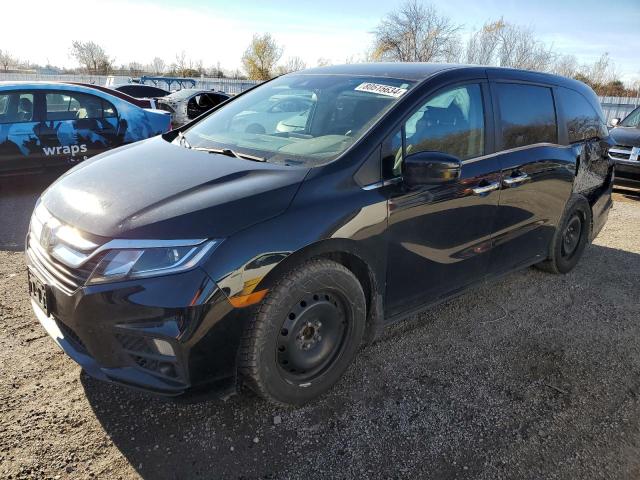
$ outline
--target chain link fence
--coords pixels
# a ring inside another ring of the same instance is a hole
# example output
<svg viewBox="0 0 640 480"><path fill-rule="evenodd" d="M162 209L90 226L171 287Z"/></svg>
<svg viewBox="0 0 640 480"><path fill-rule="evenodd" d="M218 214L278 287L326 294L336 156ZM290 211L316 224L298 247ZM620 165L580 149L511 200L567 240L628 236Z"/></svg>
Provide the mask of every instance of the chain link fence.
<svg viewBox="0 0 640 480"><path fill-rule="evenodd" d="M66 74L49 74L27 73L0 73L0 81L49 81L72 82L79 82L105 86L108 76L102 75ZM261 81L224 78L196 77L196 88L217 90L230 94L238 94L259 83ZM129 83L131 77L125 76L118 76L113 76L115 85Z"/></svg>
<svg viewBox="0 0 640 480"><path fill-rule="evenodd" d="M599 100L608 125L614 117L622 119L628 115L635 108L640 105L640 97L612 97L600 96Z"/></svg>

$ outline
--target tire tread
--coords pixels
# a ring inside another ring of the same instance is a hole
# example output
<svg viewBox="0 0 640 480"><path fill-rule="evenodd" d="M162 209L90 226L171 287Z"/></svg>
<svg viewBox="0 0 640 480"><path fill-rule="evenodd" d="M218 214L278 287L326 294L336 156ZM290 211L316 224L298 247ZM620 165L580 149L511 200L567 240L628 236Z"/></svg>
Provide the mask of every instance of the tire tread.
<svg viewBox="0 0 640 480"><path fill-rule="evenodd" d="M316 275L320 275L328 270L338 270L352 277L359 284L358 280L352 272L343 265L332 260L321 258L315 258L307 261L290 270L281 277L270 290L268 294L258 306L251 318L241 338L238 359L238 375L242 383L259 396L281 407L291 407L290 403L283 402L273 396L269 391L259 373L258 358L260 344L266 342L270 323L270 312L274 310L283 296L294 288L302 283L307 279Z"/></svg>

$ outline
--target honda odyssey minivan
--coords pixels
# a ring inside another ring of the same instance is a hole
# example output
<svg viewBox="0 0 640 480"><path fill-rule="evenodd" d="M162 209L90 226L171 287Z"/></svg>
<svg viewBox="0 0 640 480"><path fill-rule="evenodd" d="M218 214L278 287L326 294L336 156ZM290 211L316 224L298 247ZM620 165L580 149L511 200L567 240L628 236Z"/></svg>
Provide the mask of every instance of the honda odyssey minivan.
<svg viewBox="0 0 640 480"><path fill-rule="evenodd" d="M608 156L609 136L595 93L582 83L553 75L490 67L395 63L332 66L288 74L255 87L179 129L99 155L69 171L43 193L32 216L26 250L31 303L37 318L61 348L94 377L162 394L177 395L199 385L233 388L245 385L274 403L298 406L319 396L339 380L362 345L375 339L385 326L504 274L534 265L553 273L569 273L606 221L611 204L612 165ZM278 129L279 122L258 122L267 115L256 116L246 130L238 129L237 118L261 104L285 101L307 105L303 113L291 112L293 129Z"/></svg>

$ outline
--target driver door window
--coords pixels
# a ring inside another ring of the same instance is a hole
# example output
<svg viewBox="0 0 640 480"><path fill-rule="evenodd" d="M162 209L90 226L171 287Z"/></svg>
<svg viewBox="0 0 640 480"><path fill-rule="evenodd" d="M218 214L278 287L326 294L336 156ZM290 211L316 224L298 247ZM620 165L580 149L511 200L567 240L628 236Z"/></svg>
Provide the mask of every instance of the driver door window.
<svg viewBox="0 0 640 480"><path fill-rule="evenodd" d="M436 151L446 153L463 160L484 155L484 115L481 88L479 84L470 84L444 90L427 100L404 124L402 130L393 135L385 144L384 164L385 178L399 177L402 173L402 163L404 156L425 151Z"/></svg>

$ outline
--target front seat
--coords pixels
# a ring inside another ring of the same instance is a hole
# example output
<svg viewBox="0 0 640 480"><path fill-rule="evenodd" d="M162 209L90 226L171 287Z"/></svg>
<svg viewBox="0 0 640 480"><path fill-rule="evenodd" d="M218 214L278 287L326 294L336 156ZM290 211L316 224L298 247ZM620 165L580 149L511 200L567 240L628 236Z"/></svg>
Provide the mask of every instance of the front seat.
<svg viewBox="0 0 640 480"><path fill-rule="evenodd" d="M18 107L17 120L21 122L31 121L33 117L33 105L32 101L27 98L21 98Z"/></svg>

